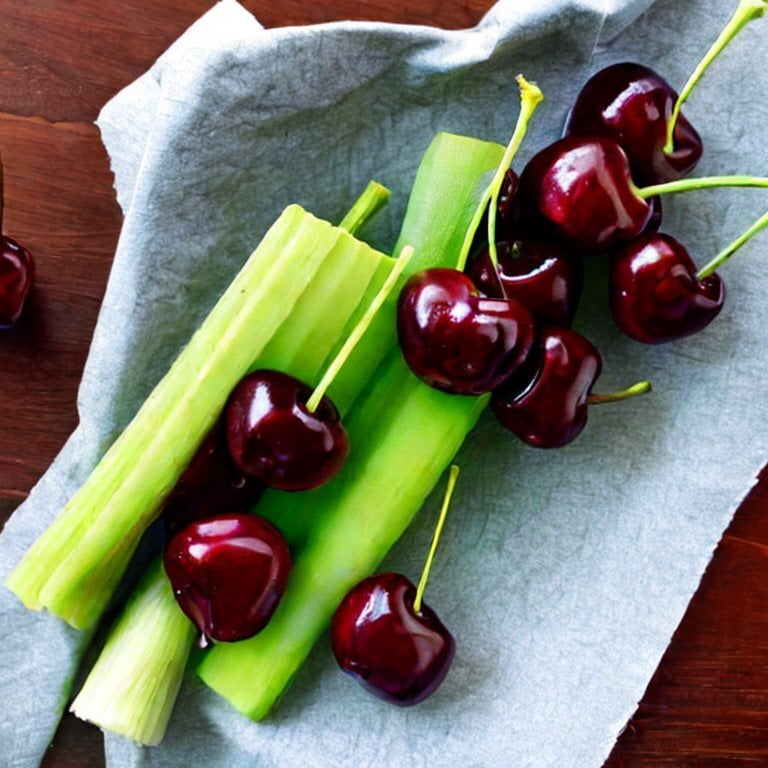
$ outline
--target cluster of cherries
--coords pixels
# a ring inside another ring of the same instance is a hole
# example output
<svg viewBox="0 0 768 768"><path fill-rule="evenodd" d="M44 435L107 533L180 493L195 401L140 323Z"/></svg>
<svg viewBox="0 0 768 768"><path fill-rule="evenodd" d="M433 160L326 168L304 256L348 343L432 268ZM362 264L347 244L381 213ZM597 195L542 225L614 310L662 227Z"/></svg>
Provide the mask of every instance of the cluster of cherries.
<svg viewBox="0 0 768 768"><path fill-rule="evenodd" d="M14 326L21 317L24 306L32 285L34 273L34 264L32 256L26 248L13 239L2 234L4 202L3 163L0 155L0 329L8 329Z"/></svg>
<svg viewBox="0 0 768 768"><path fill-rule="evenodd" d="M736 177L680 182L702 155L701 139L677 108L678 96L658 74L637 64L617 64L598 73L585 85L570 114L564 137L534 156L519 177L508 167L492 200L495 240L475 237L467 269L428 269L409 278L398 301L398 335L403 355L410 368L430 386L459 395L491 394L492 409L503 425L529 444L541 447L565 446L584 429L589 404L619 399L648 390L646 382L614 395L590 394L602 367L601 355L588 340L571 328L583 282L582 255L609 252L611 305L616 324L632 338L651 344L681 338L705 327L721 310L725 293L718 275L700 275L682 244L658 231L661 221L660 194L721 184L764 185L765 180ZM269 370L248 374L232 393L221 422L203 444L166 504L166 515L174 532L164 560L180 606L207 638L230 642L254 635L267 623L286 587L291 556L280 533L256 515L231 513L232 508L247 509L267 486L293 491L317 487L339 471L349 448L347 437L333 403L290 376ZM421 598L456 476L453 471L435 538L418 588L402 574L384 573L363 580L348 593L333 616L331 643L339 665L372 693L400 706L420 702L438 688L454 657L455 638Z"/></svg>

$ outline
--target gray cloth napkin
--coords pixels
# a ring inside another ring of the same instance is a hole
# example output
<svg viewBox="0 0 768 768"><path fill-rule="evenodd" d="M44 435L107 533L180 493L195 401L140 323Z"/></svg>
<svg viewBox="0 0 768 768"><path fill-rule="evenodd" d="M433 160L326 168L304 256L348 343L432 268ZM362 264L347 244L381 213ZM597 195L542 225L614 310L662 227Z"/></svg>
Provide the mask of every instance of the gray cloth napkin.
<svg viewBox="0 0 768 768"><path fill-rule="evenodd" d="M337 671L324 637L270 720L251 724L189 675L163 746L146 750L109 735L106 751L110 767L485 766L588 768L600 765L641 695L730 517L768 455L766 379L766 271L755 266L761 247L752 244L724 270L730 298L722 316L704 334L662 347L645 347L621 337L610 321L605 300L604 259L592 259L578 326L602 349L606 366L599 389L606 392L642 378L654 380L655 392L647 398L594 410L584 436L563 451L542 452L520 446L489 418L482 421L459 455L463 472L429 587L428 601L458 637L457 659L441 691L419 707L401 711L373 699ZM612 61L640 59L680 85L732 10L716 0L645 0L502 0L475 29L458 32L357 22L264 31L234 0L224 0L186 33L149 72L107 104L98 120L112 161L125 222L79 397L81 425L0 538L0 577L4 577L71 494L163 373L282 207L294 201L331 220L338 219L371 177L393 189L393 201L371 233L377 246L392 245L418 161L436 130L448 130L506 142L518 111L514 76L522 71L547 94L516 166L559 134L567 108L590 72ZM53 731L87 640L49 616L26 612L10 594L0 588L0 765L18 768L37 765ZM758 23L726 54L685 110L703 132L708 150L699 172L768 172L768 149L764 142L768 50ZM744 229L765 208L765 193L746 190L693 193L665 203L665 229L687 242L701 264ZM437 498L432 500L384 565L417 579L431 535Z"/></svg>

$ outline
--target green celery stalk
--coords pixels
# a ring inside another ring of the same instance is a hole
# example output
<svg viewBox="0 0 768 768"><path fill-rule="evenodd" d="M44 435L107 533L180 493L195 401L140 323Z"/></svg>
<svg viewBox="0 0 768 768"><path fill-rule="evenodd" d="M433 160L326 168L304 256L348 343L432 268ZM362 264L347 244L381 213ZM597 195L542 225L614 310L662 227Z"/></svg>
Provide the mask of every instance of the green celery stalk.
<svg viewBox="0 0 768 768"><path fill-rule="evenodd" d="M130 602L112 628L106 645L70 709L76 716L143 744L159 744L166 729L194 636L194 628L178 607L159 557L134 593ZM329 257L297 302L291 314L251 367L287 371L312 387L317 384L329 361L370 304L391 270L394 260L379 255L372 276L370 252L364 250L354 259ZM355 232L379 209L387 191L373 183L359 200L371 199L370 206L356 205L341 223ZM378 362L383 352L375 337L367 335L359 345L370 348L362 354L367 359Z"/></svg>
<svg viewBox="0 0 768 768"><path fill-rule="evenodd" d="M257 511L280 526L294 552L294 567L282 601L266 628L257 636L239 643L218 645L205 654L197 669L201 678L242 713L255 720L264 718L303 662L345 593L361 579L369 575L405 530L481 413L488 399L451 396L429 388L413 376L400 356L392 323L389 354L355 402L345 423L350 437L351 451L345 466L331 482L312 492L290 496L274 492L265 494ZM479 201L505 150L502 146L441 133L429 148L418 171L396 250L409 243L417 249L408 271L455 265Z"/></svg>
<svg viewBox="0 0 768 768"><path fill-rule="evenodd" d="M284 325L296 328L291 315L299 302L308 301L308 315L322 313L325 299L317 291L306 297L315 280L333 295L351 290L358 299L374 279L380 279L392 261L344 231L320 220L295 205L285 210L143 406L54 522L33 545L5 583L30 609L46 608L79 629L90 627L100 616L147 526L151 523L199 443L213 425L234 385L262 354L275 356L276 339ZM355 303L326 329L314 327L313 345L322 337L334 344L359 302ZM349 283L338 279L338 271L353 264Z"/></svg>

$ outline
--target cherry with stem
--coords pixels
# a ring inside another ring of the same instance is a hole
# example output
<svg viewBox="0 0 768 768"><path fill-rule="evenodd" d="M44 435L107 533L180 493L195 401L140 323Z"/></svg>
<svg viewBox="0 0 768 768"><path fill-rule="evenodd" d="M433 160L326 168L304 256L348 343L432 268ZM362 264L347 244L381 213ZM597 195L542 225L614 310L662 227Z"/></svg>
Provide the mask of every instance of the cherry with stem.
<svg viewBox="0 0 768 768"><path fill-rule="evenodd" d="M530 160L523 172L520 181L521 196L530 218L538 229L549 235L558 237L571 248L584 253L594 253L609 250L636 237L645 230L653 214L651 199L657 196L701 189L729 186L740 187L768 187L768 178L738 175L683 179L638 188L633 181L627 156L616 142L605 136L567 136L542 150Z"/></svg>
<svg viewBox="0 0 768 768"><path fill-rule="evenodd" d="M276 371L258 370L248 374L239 382L231 395L225 411L227 442L230 455L240 471L268 486L290 491L309 490L325 483L341 468L349 449L348 437L335 406L326 395L327 390L372 322L373 318L392 291L413 255L413 246L405 246L383 285L327 369L314 390L293 377Z"/></svg>
<svg viewBox="0 0 768 768"><path fill-rule="evenodd" d="M720 312L724 303L725 291L722 281L715 271L743 245L757 234L768 227L768 213L766 213L698 272L690 255L683 245L673 237L661 233L645 235L627 245L613 256L610 263L610 286L609 291L611 311L617 325L627 336L644 343L663 343L688 336L706 327Z"/></svg>
<svg viewBox="0 0 768 768"><path fill-rule="evenodd" d="M370 693L397 706L409 706L425 700L440 686L448 671L455 653L455 640L438 616L422 599L460 469L454 465L450 469L448 483L435 532L419 583L417 588L404 575L396 573L377 574L361 581L345 596L334 615L331 628L331 637L333 652L341 669L355 679Z"/></svg>

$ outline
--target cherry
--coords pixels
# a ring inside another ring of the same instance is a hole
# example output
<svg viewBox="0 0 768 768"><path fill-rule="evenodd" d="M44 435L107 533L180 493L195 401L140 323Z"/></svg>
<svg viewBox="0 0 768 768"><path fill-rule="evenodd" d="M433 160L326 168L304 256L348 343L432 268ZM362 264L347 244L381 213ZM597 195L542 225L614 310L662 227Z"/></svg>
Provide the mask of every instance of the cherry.
<svg viewBox="0 0 768 768"><path fill-rule="evenodd" d="M413 372L428 384L439 389L457 394L480 395L495 388L518 368L528 355L534 339L534 324L530 312L519 301L483 298L468 276L456 270L434 267L412 276L401 292L398 305L398 336L403 356Z"/></svg>
<svg viewBox="0 0 768 768"><path fill-rule="evenodd" d="M385 573L372 576L358 583L344 598L334 615L331 628L332 649L340 667L371 693L398 706L409 706L423 701L437 689L447 674L455 653L455 639L432 609L422 599L459 470L454 464L450 471L449 480L429 554L417 589L405 576L395 573Z"/></svg>
<svg viewBox="0 0 768 768"><path fill-rule="evenodd" d="M724 303L725 289L718 275L714 274L701 280L697 279L695 266L685 247L673 237L659 233L646 235L630 243L612 257L610 264L610 301L612 314L618 327L631 338L647 343L660 343L684 337L702 329L718 315Z"/></svg>
<svg viewBox="0 0 768 768"><path fill-rule="evenodd" d="M181 609L207 638L224 642L234 642L250 637L263 629L276 608L285 589L291 567L290 553L280 532L263 518L248 514L228 514L191 523L174 536L167 547L164 558L165 569Z"/></svg>
<svg viewBox="0 0 768 768"><path fill-rule="evenodd" d="M246 375L233 390L226 408L226 423L229 451L237 467L244 473L269 486L290 491L311 489L329 480L344 463L349 447L347 435L334 404L324 396L314 412L306 406L313 390L293 377L276 371L260 370Z"/></svg>
<svg viewBox="0 0 768 768"><path fill-rule="evenodd" d="M490 297L513 299L521 302L527 307L537 324L569 326L574 317L582 287L583 271L581 259L568 253L555 242L538 239L526 239L521 241L498 243L498 271L493 267L488 248L483 249L475 258L469 272L470 277L481 292Z"/></svg>
<svg viewBox="0 0 768 768"><path fill-rule="evenodd" d="M767 0L740 0L736 10L686 82L679 96L658 73L642 65L631 63L616 64L600 71L589 80L577 98L566 125L566 135L600 134L615 139L627 153L635 179L642 184L655 184L680 178L694 168L703 153L701 139L691 124L681 114L682 107L707 69L747 24L768 12Z"/></svg>
<svg viewBox="0 0 768 768"><path fill-rule="evenodd" d="M247 509L255 503L263 491L263 487L258 481L242 472L235 464L230 455L227 447L225 426L220 419L205 438L164 504L163 515L168 533L172 535L191 522L235 509Z"/></svg>
<svg viewBox="0 0 768 768"><path fill-rule="evenodd" d="M591 395L591 390L602 369L602 359L597 349L584 336L570 329L551 327L543 330L540 335L538 357L532 356L526 371L511 379L492 395L491 408L499 421L523 441L535 447L550 448L562 447L575 439L586 425L588 405L618 401L650 391L649 382L641 382L622 392L603 395Z"/></svg>
<svg viewBox="0 0 768 768"><path fill-rule="evenodd" d="M334 615L331 628L333 652L341 668L356 679L370 692L383 699L400 706L412 705L424 700L436 690L445 678L455 653L455 640L434 612L424 603L418 613L414 610L416 588L405 576L395 573L383 573L364 579L347 594Z"/></svg>
<svg viewBox="0 0 768 768"><path fill-rule="evenodd" d="M520 177L520 198L526 214L534 220L534 226L561 239L568 247L584 253L593 253L611 249L638 236L646 229L653 214L649 199L661 194L725 186L768 186L768 179L737 176L698 178L675 181L639 189L633 184L626 155L616 142L604 136L570 136L559 140L541 151L530 160Z"/></svg>
<svg viewBox="0 0 768 768"><path fill-rule="evenodd" d="M0 155L0 328L9 328L16 324L20 318L33 281L34 273L34 261L29 251L16 241L9 237L2 235L3 206L3 169L2 158Z"/></svg>
<svg viewBox="0 0 768 768"><path fill-rule="evenodd" d="M501 182L496 209L496 237L497 241L514 240L518 237L521 228L518 196L519 188L519 177L513 169L509 168L504 174ZM473 252L487 244L488 217L487 212L478 226L472 249Z"/></svg>
<svg viewBox="0 0 768 768"><path fill-rule="evenodd" d="M627 154L634 179L641 184L654 184L679 178L689 173L697 164L703 152L701 137L683 115L677 120L674 130L674 149L670 154L665 151L668 126L678 95L664 79L650 68L635 63L620 63L608 67L595 74L586 84L579 94L571 111L565 130L566 136L603 135L616 141Z"/></svg>
<svg viewBox="0 0 768 768"><path fill-rule="evenodd" d="M492 394L491 409L502 424L525 442L535 447L550 448L560 447L572 441L582 432L587 420L587 399L594 383L602 371L602 359L598 351L586 338L574 331L562 328L547 328L540 333L538 366L533 378L527 382L517 379L508 381L505 387Z"/></svg>

